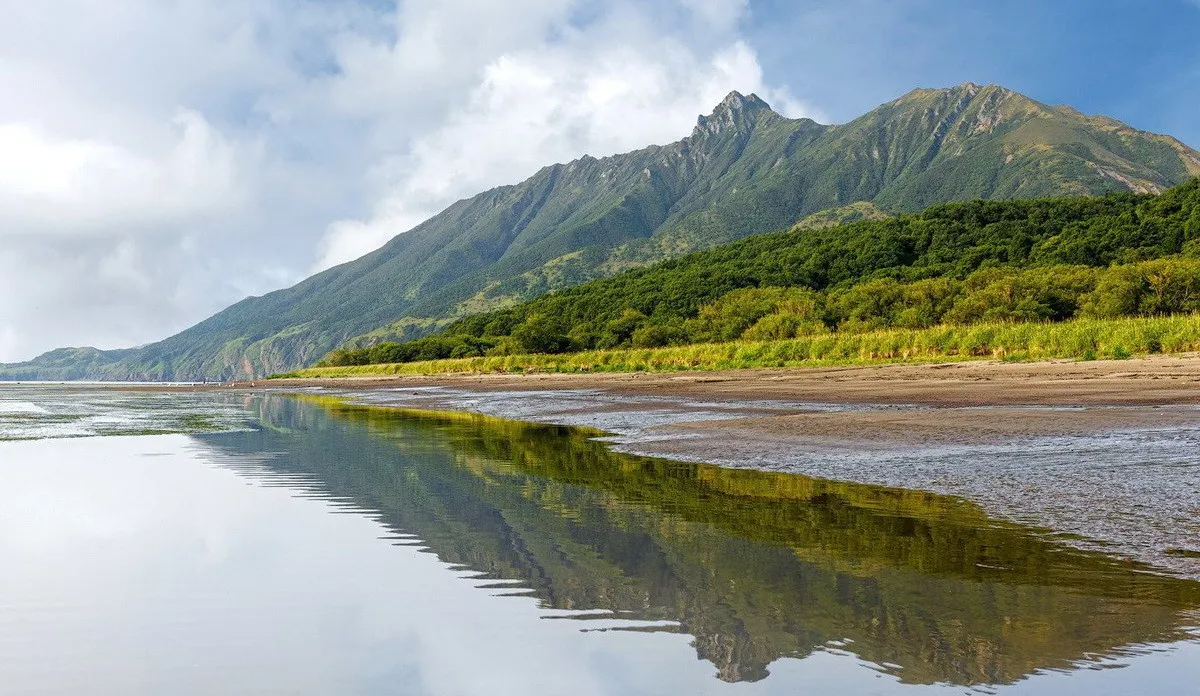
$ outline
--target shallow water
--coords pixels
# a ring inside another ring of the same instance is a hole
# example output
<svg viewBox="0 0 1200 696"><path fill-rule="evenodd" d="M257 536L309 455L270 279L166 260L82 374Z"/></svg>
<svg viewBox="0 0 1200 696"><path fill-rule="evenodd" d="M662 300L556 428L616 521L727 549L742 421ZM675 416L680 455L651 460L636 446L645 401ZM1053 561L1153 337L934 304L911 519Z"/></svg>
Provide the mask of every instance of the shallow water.
<svg viewBox="0 0 1200 696"><path fill-rule="evenodd" d="M213 432L235 430L247 426L244 405L223 395L180 392L123 391L95 386L0 384L0 441L31 440L59 438Z"/></svg>
<svg viewBox="0 0 1200 696"><path fill-rule="evenodd" d="M917 411L974 412L983 420L1002 417L1006 409L974 408L942 409L907 405L846 405L775 401L710 401L608 393L592 390L499 391L479 392L436 387L383 389L360 392L327 392L363 404L463 410L538 422L596 427L613 434L604 439L623 452L844 480L889 487L915 488L968 499L980 505L991 516L1055 530L1064 541L1081 548L1103 551L1200 580L1200 409L1193 407L1156 408L1152 407L1026 407L1021 410L1053 417L1064 412L1106 411L1126 413L1135 422L1141 413L1145 424L1088 435L1024 436L1005 442L964 444L895 442L856 443L818 437L804 443L739 436L738 430L699 432L661 426L796 412ZM1151 415L1170 412L1177 416L1168 422L1157 422Z"/></svg>
<svg viewBox="0 0 1200 696"><path fill-rule="evenodd" d="M926 493L613 454L588 431L462 415L354 407L317 399L0 390L0 416L79 413L156 432L170 429L191 434L81 437L68 428L53 437L0 442L0 682L4 694L661 694L764 693L915 694L981 691L1018 694L1190 694L1200 682L1200 584L1064 545L1046 531L994 519L962 500Z"/></svg>

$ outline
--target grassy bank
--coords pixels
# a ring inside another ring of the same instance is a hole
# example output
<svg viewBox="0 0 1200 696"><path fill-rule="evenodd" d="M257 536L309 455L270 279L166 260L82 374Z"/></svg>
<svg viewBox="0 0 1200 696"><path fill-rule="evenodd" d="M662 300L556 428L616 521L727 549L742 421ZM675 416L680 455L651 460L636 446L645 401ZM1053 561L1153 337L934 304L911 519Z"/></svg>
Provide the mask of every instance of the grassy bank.
<svg viewBox="0 0 1200 696"><path fill-rule="evenodd" d="M646 349L600 350L566 354L534 354L450 359L408 363L312 368L278 376L304 378L472 373L539 372L614 372L708 370L886 362L986 359L1021 361L1053 359L1123 359L1138 355L1200 351L1200 315L1166 317L1071 321L1058 323L1000 323L934 327L926 329L822 334L779 341L722 343Z"/></svg>

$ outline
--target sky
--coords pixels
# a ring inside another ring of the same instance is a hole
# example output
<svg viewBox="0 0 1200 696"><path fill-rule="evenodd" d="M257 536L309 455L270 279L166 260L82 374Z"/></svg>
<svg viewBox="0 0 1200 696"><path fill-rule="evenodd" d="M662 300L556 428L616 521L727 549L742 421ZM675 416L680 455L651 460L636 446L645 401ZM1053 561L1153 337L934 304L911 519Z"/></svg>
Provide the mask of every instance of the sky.
<svg viewBox="0 0 1200 696"><path fill-rule="evenodd" d="M0 0L0 361L22 360L58 346L129 347L164 338L249 295L260 295L372 250L459 199L527 177L546 164L678 140L729 91L756 92L785 115L841 123L916 87L943 87L968 81L1001 84L1048 103L1064 103L1200 145L1200 0L998 0L986 4L939 0L303 0Z"/></svg>

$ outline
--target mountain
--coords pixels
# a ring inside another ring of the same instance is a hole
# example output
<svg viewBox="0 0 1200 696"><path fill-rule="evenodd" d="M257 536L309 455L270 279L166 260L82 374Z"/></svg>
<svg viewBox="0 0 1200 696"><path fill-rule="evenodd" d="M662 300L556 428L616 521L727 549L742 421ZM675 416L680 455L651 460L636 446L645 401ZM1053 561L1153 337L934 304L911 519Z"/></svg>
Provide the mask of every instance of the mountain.
<svg viewBox="0 0 1200 696"><path fill-rule="evenodd" d="M104 351L88 347L82 348L60 348L45 353L30 362L5 365L0 365L0 379L13 380L32 380L65 381L103 378L114 363L136 354L136 349L128 349Z"/></svg>
<svg viewBox="0 0 1200 696"><path fill-rule="evenodd" d="M755 95L730 94L681 141L600 159L589 157L544 168L519 185L499 187L458 203L358 260L324 271L290 288L247 299L166 340L134 350L89 356L87 364L54 366L55 373L99 379L180 379L249 377L310 364L336 346L418 337L464 315L511 305L546 292L759 233L783 229L818 212L866 201L889 213L916 211L937 202L1099 194L1116 191L1157 192L1200 174L1200 153L1169 137L1140 131L1109 118L1087 116L1067 107L1050 107L1008 89L967 83L950 89L918 89L842 126L782 117ZM0 377L50 376L43 358L0 368Z"/></svg>

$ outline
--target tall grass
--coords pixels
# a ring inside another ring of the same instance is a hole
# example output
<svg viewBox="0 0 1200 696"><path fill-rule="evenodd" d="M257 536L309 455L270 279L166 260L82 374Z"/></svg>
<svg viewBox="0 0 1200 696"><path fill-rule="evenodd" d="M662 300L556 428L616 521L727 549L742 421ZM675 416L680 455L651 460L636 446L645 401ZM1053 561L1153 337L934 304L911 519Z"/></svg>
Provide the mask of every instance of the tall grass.
<svg viewBox="0 0 1200 696"><path fill-rule="evenodd" d="M909 330L899 329L862 333L821 334L779 341L706 344L646 349L599 350L557 355L538 354L482 357L393 364L313 368L278 376L308 378L395 375L548 372L553 373L709 370L942 360L995 359L1014 361L1057 359L1124 359L1136 355L1200 351L1200 315L1166 317L1071 321L1058 323L996 323Z"/></svg>

